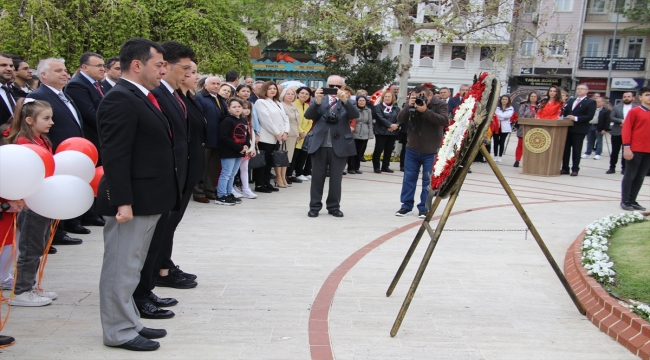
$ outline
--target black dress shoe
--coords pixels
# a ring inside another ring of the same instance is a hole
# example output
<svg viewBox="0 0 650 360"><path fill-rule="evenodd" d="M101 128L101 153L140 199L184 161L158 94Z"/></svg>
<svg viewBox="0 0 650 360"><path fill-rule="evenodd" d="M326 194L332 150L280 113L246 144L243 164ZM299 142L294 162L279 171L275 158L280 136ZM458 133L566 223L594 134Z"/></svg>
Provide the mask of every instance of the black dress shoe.
<svg viewBox="0 0 650 360"><path fill-rule="evenodd" d="M197 275L196 275L182 271L178 265L176 265L176 267L168 270L171 272L178 272L184 277L187 279L191 280L195 280L197 279Z"/></svg>
<svg viewBox="0 0 650 360"><path fill-rule="evenodd" d="M82 244L83 240L76 238L72 238L66 234L62 237L55 237L52 242L53 245L77 245Z"/></svg>
<svg viewBox="0 0 650 360"><path fill-rule="evenodd" d="M55 254L57 253L57 249L55 247L51 246L50 247L48 253L49 254Z"/></svg>
<svg viewBox="0 0 650 360"><path fill-rule="evenodd" d="M381 173L381 170L379 169L374 169L374 172L377 173Z"/></svg>
<svg viewBox="0 0 650 360"><path fill-rule="evenodd" d="M319 213L319 211L314 210L310 210L308 213L308 217L318 217Z"/></svg>
<svg viewBox="0 0 650 360"><path fill-rule="evenodd" d="M149 296L149 300L156 306L161 308L164 307L169 307L178 304L177 300L173 298L160 298L152 292Z"/></svg>
<svg viewBox="0 0 650 360"><path fill-rule="evenodd" d="M571 176L578 176L578 172L576 171L572 171L570 175Z"/></svg>
<svg viewBox="0 0 650 360"><path fill-rule="evenodd" d="M15 343L15 339L14 338L10 336L0 335L0 347L8 346L13 344Z"/></svg>
<svg viewBox="0 0 650 360"><path fill-rule="evenodd" d="M355 170L356 174L363 174L363 172L359 170Z"/></svg>
<svg viewBox="0 0 650 360"><path fill-rule="evenodd" d="M276 187L273 187L273 186L269 184L264 186L269 190L273 192L276 192L280 190Z"/></svg>
<svg viewBox="0 0 650 360"><path fill-rule="evenodd" d="M520 163L519 161L515 161L515 162L513 166L514 167L519 167Z"/></svg>
<svg viewBox="0 0 650 360"><path fill-rule="evenodd" d="M348 173L351 174L356 174L356 170L348 170Z"/></svg>
<svg viewBox="0 0 650 360"><path fill-rule="evenodd" d="M156 286L165 287L170 287L180 289L188 289L196 287L198 284L194 280L186 279L182 275L178 273L170 272L168 276L159 276L156 283Z"/></svg>
<svg viewBox="0 0 650 360"><path fill-rule="evenodd" d="M293 183L302 183L303 181L299 179L294 176L291 176L288 180L292 182Z"/></svg>
<svg viewBox="0 0 650 360"><path fill-rule="evenodd" d="M255 187L255 192L258 193L272 193L272 190L271 190L264 186L259 186Z"/></svg>
<svg viewBox="0 0 650 360"><path fill-rule="evenodd" d="M127 350L136 351L152 351L157 349L161 346L158 342L150 340L140 335L138 335L133 339L123 344L115 346L110 346L113 347L122 348Z"/></svg>
<svg viewBox="0 0 650 360"><path fill-rule="evenodd" d="M143 328L139 333L139 335L147 339L156 339L161 338L167 335L167 333L165 329L155 329L144 327Z"/></svg>
<svg viewBox="0 0 650 360"><path fill-rule="evenodd" d="M560 173L562 175L566 175L570 173L569 170L561 170Z"/></svg>
<svg viewBox="0 0 650 360"><path fill-rule="evenodd" d="M146 302L143 306L137 305L137 307L140 313L140 318L157 319L167 319L171 318L175 316L174 312L160 308L156 306L150 302Z"/></svg>
<svg viewBox="0 0 650 360"><path fill-rule="evenodd" d="M381 172L394 173L394 170L393 170L389 168L384 168L386 169L381 169Z"/></svg>
<svg viewBox="0 0 650 360"><path fill-rule="evenodd" d="M613 174L615 173L615 169L611 168L607 170L606 173L607 174Z"/></svg>
<svg viewBox="0 0 650 360"><path fill-rule="evenodd" d="M343 171L342 175L347 175L347 172Z"/></svg>
<svg viewBox="0 0 650 360"><path fill-rule="evenodd" d="M342 211L338 210L328 210L328 214L333 215L335 217L343 217L344 215Z"/></svg>
<svg viewBox="0 0 650 360"><path fill-rule="evenodd" d="M76 234L90 234L91 232L91 230L87 229L79 224L77 225L71 226L67 226L65 227L65 231Z"/></svg>
<svg viewBox="0 0 650 360"><path fill-rule="evenodd" d="M81 225L84 226L104 226L105 224L105 220L102 218L98 216L93 219L83 220L81 221Z"/></svg>

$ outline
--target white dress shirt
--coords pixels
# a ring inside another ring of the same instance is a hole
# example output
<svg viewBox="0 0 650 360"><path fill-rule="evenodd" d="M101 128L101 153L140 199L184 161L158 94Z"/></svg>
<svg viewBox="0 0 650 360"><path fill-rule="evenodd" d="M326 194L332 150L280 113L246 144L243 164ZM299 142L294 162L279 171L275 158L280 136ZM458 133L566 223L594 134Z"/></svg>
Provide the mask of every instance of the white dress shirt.
<svg viewBox="0 0 650 360"><path fill-rule="evenodd" d="M78 117L77 110L69 99L65 94L64 92L56 89L46 84L42 84L46 86L51 90L58 96L56 97L60 97L60 93L64 95L68 100L68 101L63 103L68 107L68 108L79 125L81 127L81 123L79 118Z"/></svg>

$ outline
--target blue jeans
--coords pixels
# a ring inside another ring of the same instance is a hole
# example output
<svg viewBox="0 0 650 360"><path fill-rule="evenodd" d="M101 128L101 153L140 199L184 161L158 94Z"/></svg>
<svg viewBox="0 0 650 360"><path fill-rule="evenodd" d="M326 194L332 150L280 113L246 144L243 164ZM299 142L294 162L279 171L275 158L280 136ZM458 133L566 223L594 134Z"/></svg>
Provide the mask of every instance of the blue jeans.
<svg viewBox="0 0 650 360"><path fill-rule="evenodd" d="M594 141L596 141L596 150L595 155L601 155L602 151L602 139L603 135L599 132L596 125L590 125L589 130L587 134L587 147L584 154L589 155L593 152Z"/></svg>
<svg viewBox="0 0 650 360"><path fill-rule="evenodd" d="M222 197L227 195L232 194L233 186L234 181L236 174L239 170L240 165L243 158L241 156L236 158L221 158L221 166L222 168L217 187L217 196Z"/></svg>
<svg viewBox="0 0 650 360"><path fill-rule="evenodd" d="M418 177L420 172L420 166L423 170L422 175L422 190L420 196L420 202L417 206L418 210L422 211L426 211L427 188L430 183L430 178L432 171L432 167L436 154L426 154L414 151L408 148L406 150L404 166L404 175L401 193L402 209L412 210L414 205L414 198L416 190Z"/></svg>

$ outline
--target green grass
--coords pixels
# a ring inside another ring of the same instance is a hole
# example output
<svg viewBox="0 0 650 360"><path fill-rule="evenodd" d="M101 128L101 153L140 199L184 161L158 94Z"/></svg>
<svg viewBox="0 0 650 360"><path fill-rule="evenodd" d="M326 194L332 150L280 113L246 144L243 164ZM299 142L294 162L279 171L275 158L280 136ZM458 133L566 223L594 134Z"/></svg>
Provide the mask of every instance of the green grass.
<svg viewBox="0 0 650 360"><path fill-rule="evenodd" d="M647 304L650 303L650 221L644 221L644 222L633 224L617 229L613 234L609 251L610 258L615 264L614 269L617 274L616 276L617 284L611 288L611 292L627 298L643 302Z"/></svg>

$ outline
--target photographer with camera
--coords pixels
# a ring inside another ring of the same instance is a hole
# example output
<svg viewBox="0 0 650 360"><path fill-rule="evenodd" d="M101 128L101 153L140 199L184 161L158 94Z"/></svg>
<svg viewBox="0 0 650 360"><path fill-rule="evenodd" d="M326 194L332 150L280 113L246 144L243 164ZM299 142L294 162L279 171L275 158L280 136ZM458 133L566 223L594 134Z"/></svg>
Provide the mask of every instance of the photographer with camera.
<svg viewBox="0 0 650 360"><path fill-rule="evenodd" d="M340 209L341 185L343 172L348 157L357 154L350 122L360 116L359 111L354 102L350 100L346 91L344 79L337 75L332 75L328 78L326 88L320 88L315 91L315 97L303 116L314 121L312 131L307 135L311 137L308 152L311 156L312 164L312 178L310 192L310 206L309 217L317 217L322 207L323 190L328 167L330 176L328 196L326 202L328 213L336 217L344 217Z"/></svg>
<svg viewBox="0 0 650 360"><path fill-rule="evenodd" d="M422 189L418 206L419 218L424 218L427 213L426 204L427 194L432 168L436 154L441 144L444 130L449 121L447 103L443 100L434 96L429 88L422 86L416 86L410 94L408 104L399 113L397 119L400 124L407 127L407 136L406 153L404 165L404 175L400 199L402 203L400 210L396 212L395 216L405 216L411 214L414 204L414 199L419 173L422 166Z"/></svg>

